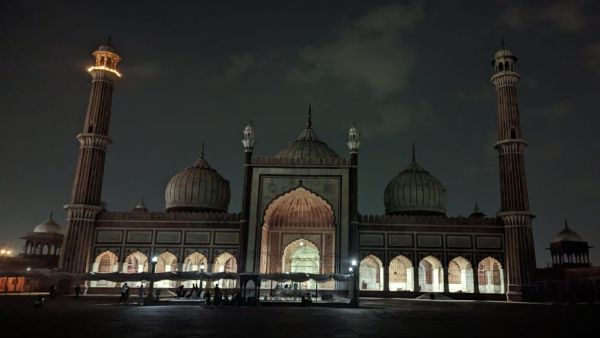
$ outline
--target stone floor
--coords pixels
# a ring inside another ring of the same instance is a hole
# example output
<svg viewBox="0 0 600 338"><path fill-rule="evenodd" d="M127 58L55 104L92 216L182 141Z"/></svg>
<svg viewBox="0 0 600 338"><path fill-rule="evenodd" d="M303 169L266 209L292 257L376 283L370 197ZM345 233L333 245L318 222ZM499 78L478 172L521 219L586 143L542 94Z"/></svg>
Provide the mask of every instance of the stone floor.
<svg viewBox="0 0 600 338"><path fill-rule="evenodd" d="M362 299L360 308L287 307L273 306L246 307L187 305L168 304L156 306L119 305L116 297L88 297L78 300L68 297L60 297L46 302L42 308L33 309L33 298L21 296L17 297L0 297L0 323L4 337L76 337L80 338L105 337L276 337L292 338L297 337L437 337L576 337L583 334L597 336L600 305L564 305L522 304L494 302L410 300L390 299Z"/></svg>

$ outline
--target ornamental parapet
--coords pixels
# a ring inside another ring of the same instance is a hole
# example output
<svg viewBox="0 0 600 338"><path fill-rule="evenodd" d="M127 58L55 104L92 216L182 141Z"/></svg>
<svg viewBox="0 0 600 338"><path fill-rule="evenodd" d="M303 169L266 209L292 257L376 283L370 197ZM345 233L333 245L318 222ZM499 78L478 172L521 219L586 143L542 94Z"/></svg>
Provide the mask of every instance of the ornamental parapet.
<svg viewBox="0 0 600 338"><path fill-rule="evenodd" d="M351 163L350 160L343 158L333 158L335 157L327 158L301 159L291 158L283 158L268 156L257 156L252 159L252 164L257 165L273 165L296 166L310 166L341 167L345 167L350 166Z"/></svg>
<svg viewBox="0 0 600 338"><path fill-rule="evenodd" d="M487 226L496 226L501 225L501 221L495 217L465 217L461 216L455 217L451 217L427 215L359 215L358 218L359 223L364 224L377 224L400 225L451 225L471 225L478 226L482 225Z"/></svg>
<svg viewBox="0 0 600 338"><path fill-rule="evenodd" d="M130 220L153 221L217 221L221 222L226 221L230 221L239 222L241 218L239 213L211 212L156 212L133 210L135 211L113 211L101 213L98 218L100 220Z"/></svg>

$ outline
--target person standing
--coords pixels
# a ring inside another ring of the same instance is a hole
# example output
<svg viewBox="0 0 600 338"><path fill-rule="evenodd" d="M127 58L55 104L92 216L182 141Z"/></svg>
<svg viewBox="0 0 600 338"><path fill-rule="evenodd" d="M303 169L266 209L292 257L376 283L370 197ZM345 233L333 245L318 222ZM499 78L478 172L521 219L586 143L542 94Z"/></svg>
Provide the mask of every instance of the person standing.
<svg viewBox="0 0 600 338"><path fill-rule="evenodd" d="M139 305L143 306L144 304L144 290L143 285L142 283L139 287L138 292L139 301Z"/></svg>
<svg viewBox="0 0 600 338"><path fill-rule="evenodd" d="M128 286L125 282L120 291L120 296L119 303L121 303L125 301L126 299L126 294L128 290Z"/></svg>
<svg viewBox="0 0 600 338"><path fill-rule="evenodd" d="M76 299L79 299L79 296L81 292L81 288L79 284L77 284L77 286L75 288L75 295Z"/></svg>

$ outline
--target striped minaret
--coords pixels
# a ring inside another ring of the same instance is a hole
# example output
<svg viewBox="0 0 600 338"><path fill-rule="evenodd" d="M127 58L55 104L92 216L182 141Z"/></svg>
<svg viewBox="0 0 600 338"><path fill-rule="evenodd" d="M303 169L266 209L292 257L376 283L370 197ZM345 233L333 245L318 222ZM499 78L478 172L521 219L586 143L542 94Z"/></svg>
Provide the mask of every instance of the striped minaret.
<svg viewBox="0 0 600 338"><path fill-rule="evenodd" d="M94 229L96 216L102 211L101 194L106 153L106 149L112 140L108 137L114 81L122 76L116 68L121 59L112 45L109 37L108 42L100 46L93 54L95 58L95 65L89 67L88 71L92 77L91 91L83 131L76 136L80 144L79 153L71 196L70 204L65 206L68 212L67 220L69 227L61 263L62 270L69 272L87 272L91 259Z"/></svg>
<svg viewBox="0 0 600 338"><path fill-rule="evenodd" d="M496 89L497 99L497 116L498 140L495 145L499 155L499 164L501 199L501 209L497 216L502 220L505 230L505 242L506 250L505 269L507 273L507 299L513 300L535 299L534 278L536 267L531 223L534 216L529 210L528 192L525 172L524 151L527 144L522 138L517 93L517 86L520 76L516 71L517 58L502 42L502 47L495 53L495 57L492 63L495 70L491 80Z"/></svg>

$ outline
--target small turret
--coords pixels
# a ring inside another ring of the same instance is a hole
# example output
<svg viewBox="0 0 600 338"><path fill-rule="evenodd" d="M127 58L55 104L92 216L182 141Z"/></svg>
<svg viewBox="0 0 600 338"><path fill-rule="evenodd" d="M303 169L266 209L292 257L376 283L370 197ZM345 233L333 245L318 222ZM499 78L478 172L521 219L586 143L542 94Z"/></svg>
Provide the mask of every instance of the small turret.
<svg viewBox="0 0 600 338"><path fill-rule="evenodd" d="M348 134L348 140L347 145L349 149L351 154L358 153L360 146L360 132L354 123L353 123L352 127L349 129Z"/></svg>

